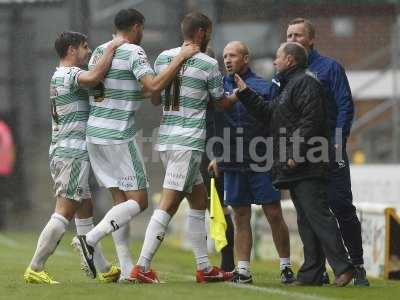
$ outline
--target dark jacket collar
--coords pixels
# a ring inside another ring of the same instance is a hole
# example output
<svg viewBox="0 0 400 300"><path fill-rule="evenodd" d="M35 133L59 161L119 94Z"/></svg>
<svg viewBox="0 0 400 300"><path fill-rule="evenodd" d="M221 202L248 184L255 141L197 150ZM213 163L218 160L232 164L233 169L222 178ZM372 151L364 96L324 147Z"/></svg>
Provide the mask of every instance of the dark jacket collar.
<svg viewBox="0 0 400 300"><path fill-rule="evenodd" d="M240 75L241 78L245 81L249 78L254 77L255 75L250 68L251 67L248 67L246 72ZM234 79L234 75L227 75L226 78L228 81L229 82L233 84L235 82Z"/></svg>
<svg viewBox="0 0 400 300"><path fill-rule="evenodd" d="M295 65L277 74L277 77L280 83L280 89L283 89L290 80L291 79L297 75L297 74L302 73L305 71L305 68L300 67L296 65Z"/></svg>
<svg viewBox="0 0 400 300"><path fill-rule="evenodd" d="M311 65L320 55L317 50L313 49L310 49L308 57L308 64Z"/></svg>

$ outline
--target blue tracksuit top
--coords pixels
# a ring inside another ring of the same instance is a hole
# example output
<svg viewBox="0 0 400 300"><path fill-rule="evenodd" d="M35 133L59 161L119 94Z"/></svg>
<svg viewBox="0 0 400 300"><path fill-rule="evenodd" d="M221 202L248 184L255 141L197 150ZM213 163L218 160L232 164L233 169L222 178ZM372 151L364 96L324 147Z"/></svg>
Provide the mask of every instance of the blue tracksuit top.
<svg viewBox="0 0 400 300"><path fill-rule="evenodd" d="M335 137L335 129L338 128L342 130L342 137L344 144L349 135L354 115L354 105L350 88L344 68L337 62L334 59L320 55L316 50L312 49L309 53L308 60L309 70L315 74L318 79L323 85L328 97L328 112L330 132L331 139L334 143L338 142ZM270 93L272 99L274 97L278 94L279 88L279 76L275 76L272 82Z"/></svg>
<svg viewBox="0 0 400 300"><path fill-rule="evenodd" d="M250 158L249 147L252 138L260 136L265 137L268 135L268 131L264 124L259 122L249 114L240 101L233 105L230 109L224 111L223 116L225 128L229 127L230 131L230 162L225 161L219 164L222 169L228 169L247 170L250 163L256 163ZM269 92L271 88L271 84L251 71L250 67L241 77L251 89L255 91L267 101L270 100ZM223 77L224 92L227 94L231 94L233 90L237 87L233 76L228 75ZM265 155L266 147L265 143L257 143L256 150L257 155L260 156ZM240 151L237 151L238 144L241 143L241 138L243 138L243 147L239 147ZM241 159L241 153L237 152L243 152L243 159ZM236 129L241 128L239 131Z"/></svg>

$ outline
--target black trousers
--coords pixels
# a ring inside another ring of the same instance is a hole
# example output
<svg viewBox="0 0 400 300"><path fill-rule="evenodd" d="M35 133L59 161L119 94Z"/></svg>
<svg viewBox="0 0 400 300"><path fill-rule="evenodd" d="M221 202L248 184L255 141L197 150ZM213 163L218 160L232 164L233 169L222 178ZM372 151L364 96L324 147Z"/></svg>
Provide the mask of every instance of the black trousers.
<svg viewBox="0 0 400 300"><path fill-rule="evenodd" d="M364 263L363 258L363 249L362 242L361 225L356 213L356 209L352 202L353 202L350 174L349 162L345 145L342 146L341 152L336 158L333 151L330 152L329 177L328 180L328 199L329 205L338 221L342 237L345 245L349 253L351 260L354 265L359 265Z"/></svg>
<svg viewBox="0 0 400 300"><path fill-rule="evenodd" d="M289 186L290 193L297 212L297 220L299 233L304 246L304 262L298 272L297 279L302 282L319 284L321 281L322 275L325 270L325 257L326 257L336 276L346 272L353 268L348 258L336 220L329 208L327 197L327 182L322 179L305 179L291 183Z"/></svg>

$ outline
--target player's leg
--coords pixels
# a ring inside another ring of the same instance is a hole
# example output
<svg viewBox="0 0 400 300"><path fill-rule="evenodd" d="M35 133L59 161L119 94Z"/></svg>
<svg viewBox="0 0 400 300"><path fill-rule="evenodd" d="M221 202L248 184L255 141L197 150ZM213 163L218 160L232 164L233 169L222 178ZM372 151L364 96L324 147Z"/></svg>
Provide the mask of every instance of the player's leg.
<svg viewBox="0 0 400 300"><path fill-rule="evenodd" d="M252 283L252 278L250 270L250 257L252 245L252 232L250 220L251 220L251 211L252 195L249 190L249 186L247 176L241 172L235 171L226 171L224 175L225 204L231 206L233 211L235 227L235 253L237 260L237 267L233 281L237 283Z"/></svg>
<svg viewBox="0 0 400 300"><path fill-rule="evenodd" d="M205 220L205 215L207 204L207 191L205 186L203 183L199 170L197 170L197 174L193 174L194 182L191 192L186 195L189 202L188 223L187 227L190 232L189 237L196 262L196 281L200 283L209 282L217 282L230 280L233 276L233 272L226 272L217 267L211 265L208 255L207 248L207 236Z"/></svg>
<svg viewBox="0 0 400 300"><path fill-rule="evenodd" d="M255 201L254 203L262 205L263 211L270 225L274 243L280 258L280 262L281 282L287 284L292 283L295 279L290 260L290 244L288 227L283 217L281 205L280 201L281 197L280 192L273 187L268 173L261 173L249 172L249 181Z"/></svg>
<svg viewBox="0 0 400 300"><path fill-rule="evenodd" d="M117 266L111 265L104 256L103 253L102 248L100 243L98 243L95 248L94 255L94 264L98 272L97 277L100 282L108 283L109 282L114 282L118 280L120 273L120 271ZM86 235L90 230L94 228L92 199L84 199L82 202L75 215L75 222L77 235Z"/></svg>
<svg viewBox="0 0 400 300"><path fill-rule="evenodd" d="M74 238L74 244L80 252L86 263L93 273L95 269L91 268L91 258L94 252L94 248L99 241L107 235L121 228L126 225L138 214L143 210L147 208L147 194L146 189L148 184L143 162L135 142L132 141L127 143L115 145L96 145L88 143L88 151L94 173L100 185L104 186L112 191L115 201L119 202L109 210L101 221L85 236L78 237ZM125 195L127 191L135 191L138 193L129 194L128 197L135 197L136 199L128 198ZM117 152L118 154L118 160L114 159ZM123 238L126 241L126 232ZM124 257L126 257L126 251L124 250Z"/></svg>
<svg viewBox="0 0 400 300"><path fill-rule="evenodd" d="M144 242L142 248L138 262L131 272L131 277L141 283L154 283L158 282L157 276L150 268L151 262L160 245L163 240L169 223L172 217L176 212L183 197L183 188L185 181L188 165L188 154L185 154L186 151L165 151L160 153L160 157L163 163L165 170L165 179L164 179L162 195L159 207L154 211L146 230Z"/></svg>
<svg viewBox="0 0 400 300"><path fill-rule="evenodd" d="M25 281L31 283L44 283L51 284L56 282L52 280L44 270L46 261L55 250L58 244L66 230L69 223L75 214L83 198L90 197L90 191L86 181L84 180L89 171L89 162L76 159L70 159L54 157L50 164L51 174L55 184L56 204L55 211L41 233L38 240L37 247L31 262L24 275Z"/></svg>

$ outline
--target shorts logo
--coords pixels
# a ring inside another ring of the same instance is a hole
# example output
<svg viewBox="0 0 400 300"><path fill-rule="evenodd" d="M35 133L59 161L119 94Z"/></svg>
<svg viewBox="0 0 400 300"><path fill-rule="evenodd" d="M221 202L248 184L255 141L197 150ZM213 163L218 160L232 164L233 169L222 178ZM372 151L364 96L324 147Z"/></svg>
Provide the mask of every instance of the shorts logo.
<svg viewBox="0 0 400 300"><path fill-rule="evenodd" d="M76 191L76 193L79 197L80 196L83 194L83 188L82 187L78 187Z"/></svg>
<svg viewBox="0 0 400 300"><path fill-rule="evenodd" d="M157 241L158 239L161 243L164 239L165 233L159 233L158 235L157 233L156 239L157 237Z"/></svg>
<svg viewBox="0 0 400 300"><path fill-rule="evenodd" d="M346 164L344 160L342 160L338 162L338 168L342 168L346 167Z"/></svg>
<svg viewBox="0 0 400 300"><path fill-rule="evenodd" d="M110 223L113 228L114 231L118 230L120 228L118 224L117 224L115 220L111 220Z"/></svg>

